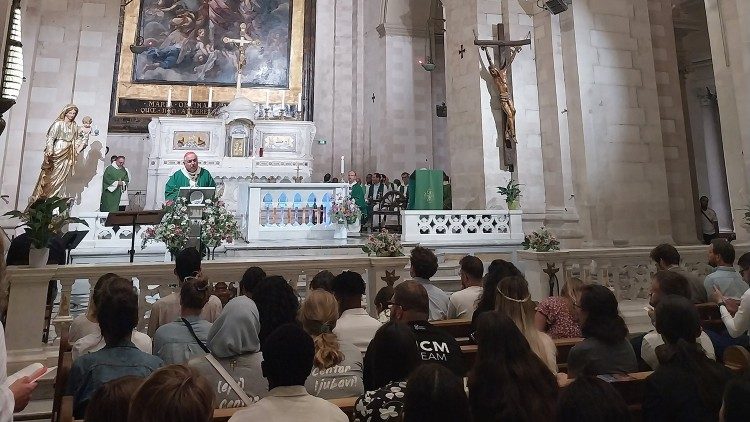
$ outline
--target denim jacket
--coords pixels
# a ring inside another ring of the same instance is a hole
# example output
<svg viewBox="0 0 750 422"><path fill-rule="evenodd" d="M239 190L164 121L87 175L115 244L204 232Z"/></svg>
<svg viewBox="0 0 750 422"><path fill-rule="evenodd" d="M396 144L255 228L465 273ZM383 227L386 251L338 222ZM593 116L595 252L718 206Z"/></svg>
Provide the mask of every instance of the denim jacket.
<svg viewBox="0 0 750 422"><path fill-rule="evenodd" d="M101 350L82 356L73 362L68 381L67 394L74 396L74 415L76 419L82 418L85 412L86 405L93 394L103 385L109 381L130 375L147 378L153 371L164 365L161 359L141 351L131 342L129 337L116 344L107 345Z"/></svg>

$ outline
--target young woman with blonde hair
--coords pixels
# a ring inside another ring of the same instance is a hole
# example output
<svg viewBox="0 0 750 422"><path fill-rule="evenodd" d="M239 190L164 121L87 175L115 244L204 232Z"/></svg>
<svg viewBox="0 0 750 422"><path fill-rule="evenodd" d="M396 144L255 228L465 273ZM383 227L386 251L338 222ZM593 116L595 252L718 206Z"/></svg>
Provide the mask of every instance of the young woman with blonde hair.
<svg viewBox="0 0 750 422"><path fill-rule="evenodd" d="M534 352L553 373L557 373L556 352L556 346L550 337L537 329L534 322L535 308L534 302L531 300L527 282L523 276L514 276L504 278L499 282L496 290L495 309L508 316L516 325L523 334Z"/></svg>
<svg viewBox="0 0 750 422"><path fill-rule="evenodd" d="M310 291L299 309L298 319L305 331L312 336L315 348L314 363L312 371L305 384L306 388L310 394L324 399L331 399L358 396L364 393L362 378L362 355L354 345L340 341L333 332L339 315L337 301L331 293L319 289Z"/></svg>
<svg viewBox="0 0 750 422"><path fill-rule="evenodd" d="M554 339L567 338L576 338L581 337L581 333L578 308L580 300L583 283L579 278L571 277L565 284L560 292L560 296L553 296L542 300L536 308L535 322L537 329L546 333Z"/></svg>

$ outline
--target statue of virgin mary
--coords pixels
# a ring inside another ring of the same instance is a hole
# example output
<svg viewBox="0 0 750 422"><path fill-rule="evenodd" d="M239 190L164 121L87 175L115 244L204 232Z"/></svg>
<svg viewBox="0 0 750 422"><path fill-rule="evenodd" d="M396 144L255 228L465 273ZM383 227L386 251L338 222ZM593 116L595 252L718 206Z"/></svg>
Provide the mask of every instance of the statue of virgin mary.
<svg viewBox="0 0 750 422"><path fill-rule="evenodd" d="M81 128L76 124L75 119L78 113L78 107L72 104L65 106L57 118L49 128L46 137L46 145L40 174L34 190L29 200L30 204L41 197L64 196L65 192L64 188L67 178L74 173L77 157L87 146L91 129L90 123L86 124Z"/></svg>

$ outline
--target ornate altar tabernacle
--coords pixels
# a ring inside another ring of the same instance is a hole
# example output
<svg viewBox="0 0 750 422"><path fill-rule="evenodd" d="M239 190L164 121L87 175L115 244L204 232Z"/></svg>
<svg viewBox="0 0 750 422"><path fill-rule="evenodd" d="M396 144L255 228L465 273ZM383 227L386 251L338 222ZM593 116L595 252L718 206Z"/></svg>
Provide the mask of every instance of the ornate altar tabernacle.
<svg viewBox="0 0 750 422"><path fill-rule="evenodd" d="M270 115L245 97L239 97L216 113L217 117L154 117L149 125L152 148L149 158L148 183L145 208L159 208L164 199L164 185L172 173L181 167L184 154L193 150L198 156L201 165L210 171L219 187L224 186L223 199L230 210L237 210L238 190L240 186L249 183L305 182L310 180L313 159L311 155L312 142L316 131L314 123L308 121L263 119L257 117Z"/></svg>

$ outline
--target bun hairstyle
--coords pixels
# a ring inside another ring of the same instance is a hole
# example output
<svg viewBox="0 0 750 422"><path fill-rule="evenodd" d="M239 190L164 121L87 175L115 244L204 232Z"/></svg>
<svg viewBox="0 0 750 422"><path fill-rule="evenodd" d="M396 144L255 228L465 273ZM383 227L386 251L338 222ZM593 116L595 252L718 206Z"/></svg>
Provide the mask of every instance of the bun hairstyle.
<svg viewBox="0 0 750 422"><path fill-rule="evenodd" d="M314 290L309 292L305 300L299 309L298 318L304 330L312 336L315 348L314 366L321 370L329 368L340 363L344 358L344 354L340 349L339 342L336 335L332 332L339 314L337 301L333 295L323 290Z"/></svg>
<svg viewBox="0 0 750 422"><path fill-rule="evenodd" d="M211 285L207 278L200 276L196 277L187 277L183 282L180 289L180 305L189 309L201 309L205 306L209 299L211 294Z"/></svg>

